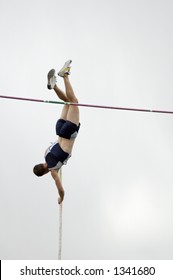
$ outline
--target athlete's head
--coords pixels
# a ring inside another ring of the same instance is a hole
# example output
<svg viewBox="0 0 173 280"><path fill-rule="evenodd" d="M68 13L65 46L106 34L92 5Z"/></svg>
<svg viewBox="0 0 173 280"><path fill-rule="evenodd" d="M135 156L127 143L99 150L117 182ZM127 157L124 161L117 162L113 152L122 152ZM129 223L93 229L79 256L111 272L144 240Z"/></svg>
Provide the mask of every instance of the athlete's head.
<svg viewBox="0 0 173 280"><path fill-rule="evenodd" d="M42 164L38 164L34 166L33 171L35 175L40 177L41 176L42 176L47 173L49 172L47 165L47 164L40 163Z"/></svg>

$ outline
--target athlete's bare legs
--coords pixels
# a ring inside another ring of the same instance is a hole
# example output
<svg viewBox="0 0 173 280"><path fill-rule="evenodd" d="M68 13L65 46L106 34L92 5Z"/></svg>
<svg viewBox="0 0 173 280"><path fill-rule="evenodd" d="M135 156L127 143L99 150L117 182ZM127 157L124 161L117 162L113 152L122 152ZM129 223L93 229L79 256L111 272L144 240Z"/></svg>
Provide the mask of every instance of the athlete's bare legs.
<svg viewBox="0 0 173 280"><path fill-rule="evenodd" d="M64 82L66 91L66 95L69 101L69 102L74 103L78 103L78 100L74 93L73 89L70 82L69 77L66 73L64 76ZM67 116L67 120L68 120L76 124L77 126L79 123L79 109L77 105L69 105Z"/></svg>
<svg viewBox="0 0 173 280"><path fill-rule="evenodd" d="M69 80L70 69L71 67L70 65L72 61L70 60L68 60L64 65L62 69L58 72L58 75L62 77L64 79L65 89L65 93L57 86L56 81L55 70L53 69L50 70L47 77L48 77L48 86L47 84L48 89L54 89L55 92L58 97L65 102L76 103L78 103L78 100L75 95L71 84ZM65 104L62 110L62 112L60 118L66 120L68 120L76 124L77 126L79 123L79 109L77 105L71 105Z"/></svg>
<svg viewBox="0 0 173 280"><path fill-rule="evenodd" d="M54 88L53 88L56 94L59 98L65 102L78 103L78 100L75 95L71 84L69 78L69 77L66 73L63 78L64 80L65 87L66 93L65 93L55 84ZM79 110L78 106L72 105L64 105L63 109L62 110L60 118L66 120L68 120L78 125L79 123Z"/></svg>

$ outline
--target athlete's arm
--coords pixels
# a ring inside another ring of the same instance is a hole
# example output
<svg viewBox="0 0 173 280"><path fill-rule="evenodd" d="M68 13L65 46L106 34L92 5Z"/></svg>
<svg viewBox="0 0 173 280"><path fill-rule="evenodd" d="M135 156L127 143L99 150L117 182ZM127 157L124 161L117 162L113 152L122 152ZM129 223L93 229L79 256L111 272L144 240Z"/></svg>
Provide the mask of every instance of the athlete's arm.
<svg viewBox="0 0 173 280"><path fill-rule="evenodd" d="M61 204L64 198L64 190L59 177L57 170L51 170L51 174L53 178L55 181L56 186L58 190L59 195L58 202L60 204Z"/></svg>

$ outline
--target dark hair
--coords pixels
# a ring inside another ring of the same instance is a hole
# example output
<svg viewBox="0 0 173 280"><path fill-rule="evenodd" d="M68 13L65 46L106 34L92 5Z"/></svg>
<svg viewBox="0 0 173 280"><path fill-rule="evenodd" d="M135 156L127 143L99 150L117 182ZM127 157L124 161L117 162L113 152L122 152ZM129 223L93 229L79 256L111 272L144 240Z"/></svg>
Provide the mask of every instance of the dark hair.
<svg viewBox="0 0 173 280"><path fill-rule="evenodd" d="M39 176L39 177L44 175L45 173L45 171L44 164L37 164L39 165L35 165L33 169L34 174L37 176Z"/></svg>

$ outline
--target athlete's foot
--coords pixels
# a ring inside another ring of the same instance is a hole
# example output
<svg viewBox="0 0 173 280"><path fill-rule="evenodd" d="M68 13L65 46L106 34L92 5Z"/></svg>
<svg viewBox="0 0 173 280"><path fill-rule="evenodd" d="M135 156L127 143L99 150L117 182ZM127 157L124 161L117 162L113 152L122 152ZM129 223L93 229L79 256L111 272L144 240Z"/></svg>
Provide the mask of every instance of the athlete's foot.
<svg viewBox="0 0 173 280"><path fill-rule="evenodd" d="M67 60L69 61L66 61L64 65L60 71L59 70L58 74L60 77L64 77L66 75L70 75L70 72L72 60Z"/></svg>
<svg viewBox="0 0 173 280"><path fill-rule="evenodd" d="M56 80L55 71L56 70L52 69L48 72L47 77L48 81L47 86L48 89L50 90L54 88L56 84Z"/></svg>

